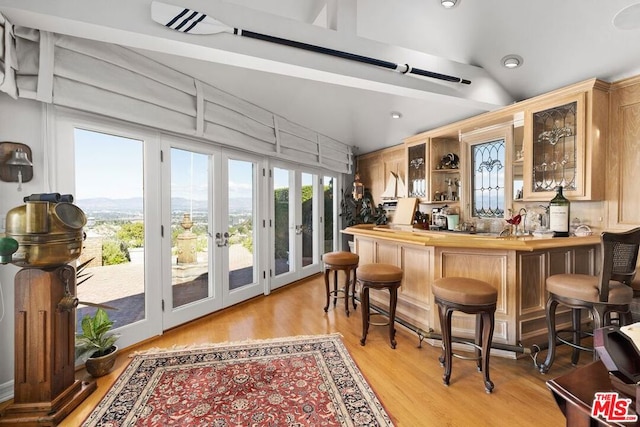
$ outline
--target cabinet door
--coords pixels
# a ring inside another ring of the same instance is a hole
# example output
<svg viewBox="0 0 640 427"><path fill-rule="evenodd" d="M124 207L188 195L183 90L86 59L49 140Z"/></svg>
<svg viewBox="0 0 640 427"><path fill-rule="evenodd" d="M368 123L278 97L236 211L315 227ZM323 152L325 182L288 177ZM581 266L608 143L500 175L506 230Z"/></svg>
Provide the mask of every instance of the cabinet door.
<svg viewBox="0 0 640 427"><path fill-rule="evenodd" d="M355 251L359 256L359 264L362 265L376 263L376 256L375 243L373 239L363 238L359 236L355 236L354 241L355 247Z"/></svg>
<svg viewBox="0 0 640 427"><path fill-rule="evenodd" d="M427 180L428 156L428 141L424 141L407 146L407 162L406 185L409 197L426 198L428 199L428 184Z"/></svg>
<svg viewBox="0 0 640 427"><path fill-rule="evenodd" d="M552 105L544 105L535 110L530 111L528 115L528 128L529 156L530 162L525 179L525 196L530 199L541 198L546 200L553 198L556 186L563 186L566 196L579 195L584 184L583 177L585 172L584 155L585 127L584 122L585 112L585 94L581 94L554 100Z"/></svg>
<svg viewBox="0 0 640 427"><path fill-rule="evenodd" d="M357 171L360 176L360 180L364 185L366 190L370 192L375 203L378 203L380 196L384 190L384 184L385 180L384 175L384 166L380 160L380 156L378 152L359 156L357 162Z"/></svg>
<svg viewBox="0 0 640 427"><path fill-rule="evenodd" d="M400 145L393 147L359 156L357 162L360 179L370 193L376 205L383 202L383 195L389 182L389 175L393 172L404 180L406 167L405 152L404 145ZM405 197L404 189L401 194L396 194L397 197Z"/></svg>
<svg viewBox="0 0 640 427"><path fill-rule="evenodd" d="M629 81L625 81L611 93L611 143L607 158L607 199L609 207L608 228L627 229L640 224L640 199L638 195L638 184L640 180L640 150L638 150L640 138L640 76ZM640 279L639 274L636 279Z"/></svg>
<svg viewBox="0 0 640 427"><path fill-rule="evenodd" d="M393 200L407 196L406 191L406 186L404 185L406 169L406 164L405 149L404 145L400 145L382 151L380 157L384 170L384 191L379 198L375 199L376 204L382 203L386 200Z"/></svg>
<svg viewBox="0 0 640 427"><path fill-rule="evenodd" d="M576 247L574 251L573 273L578 274L595 275L600 273L596 271L599 267L596 266L596 256L600 250L600 246L589 246L585 247Z"/></svg>
<svg viewBox="0 0 640 427"><path fill-rule="evenodd" d="M572 268L572 264L573 250L566 248L560 248L556 249L551 249L547 254L547 266L548 270L546 273L547 277L556 274L569 274L573 273Z"/></svg>

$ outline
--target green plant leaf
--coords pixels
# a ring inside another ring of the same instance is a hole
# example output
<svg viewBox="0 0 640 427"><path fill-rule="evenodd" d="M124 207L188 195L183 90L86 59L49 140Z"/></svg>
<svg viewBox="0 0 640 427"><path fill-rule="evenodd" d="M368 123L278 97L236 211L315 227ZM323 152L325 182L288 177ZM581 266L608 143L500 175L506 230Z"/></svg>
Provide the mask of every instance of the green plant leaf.
<svg viewBox="0 0 640 427"><path fill-rule="evenodd" d="M75 345L76 351L76 358L85 361L94 354L101 355L105 354L114 344L120 336L119 334L108 333L113 326L113 323L104 309L98 308L93 316L88 315L84 316L81 322L82 329L82 333L76 335Z"/></svg>

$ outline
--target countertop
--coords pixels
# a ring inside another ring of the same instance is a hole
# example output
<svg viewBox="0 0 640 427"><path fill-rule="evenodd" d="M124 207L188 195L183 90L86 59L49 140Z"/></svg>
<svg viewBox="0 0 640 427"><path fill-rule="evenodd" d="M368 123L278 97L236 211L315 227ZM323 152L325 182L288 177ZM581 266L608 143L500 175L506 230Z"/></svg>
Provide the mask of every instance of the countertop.
<svg viewBox="0 0 640 427"><path fill-rule="evenodd" d="M346 234L402 242L426 246L472 248L486 248L523 251L532 251L553 248L593 245L600 243L600 236L595 234L590 236L580 237L550 237L516 236L500 237L494 234L486 233L473 234L453 231L433 231L416 228L409 226L396 226L392 225L382 226L376 226L367 224L348 227L340 232Z"/></svg>

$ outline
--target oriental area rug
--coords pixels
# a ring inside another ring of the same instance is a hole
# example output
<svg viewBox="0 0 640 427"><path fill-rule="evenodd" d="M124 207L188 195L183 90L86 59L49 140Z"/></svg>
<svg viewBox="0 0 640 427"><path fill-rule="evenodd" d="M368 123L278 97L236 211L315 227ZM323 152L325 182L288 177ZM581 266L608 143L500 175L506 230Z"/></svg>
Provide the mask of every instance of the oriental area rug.
<svg viewBox="0 0 640 427"><path fill-rule="evenodd" d="M219 426L393 426L392 421L348 353L338 334L217 344L180 349L152 350L135 355L130 363L101 401L84 422L83 426Z"/></svg>

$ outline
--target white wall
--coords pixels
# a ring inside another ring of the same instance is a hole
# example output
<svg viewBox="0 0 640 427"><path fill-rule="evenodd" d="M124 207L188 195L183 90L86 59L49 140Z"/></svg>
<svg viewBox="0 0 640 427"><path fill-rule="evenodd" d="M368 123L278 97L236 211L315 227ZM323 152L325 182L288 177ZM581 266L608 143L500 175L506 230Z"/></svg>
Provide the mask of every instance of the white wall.
<svg viewBox="0 0 640 427"><path fill-rule="evenodd" d="M17 183L7 183L0 181L0 232L4 234L6 214L9 210L23 204L22 198L30 194L50 191L45 186L43 159L43 128L43 105L39 102L27 100L15 100L0 92L0 142L21 142L31 147L34 167L32 181L23 184L22 192L17 192ZM19 268L11 264L0 265L0 285L2 289L2 298L0 305L0 402L13 397L14 360L14 277Z"/></svg>

